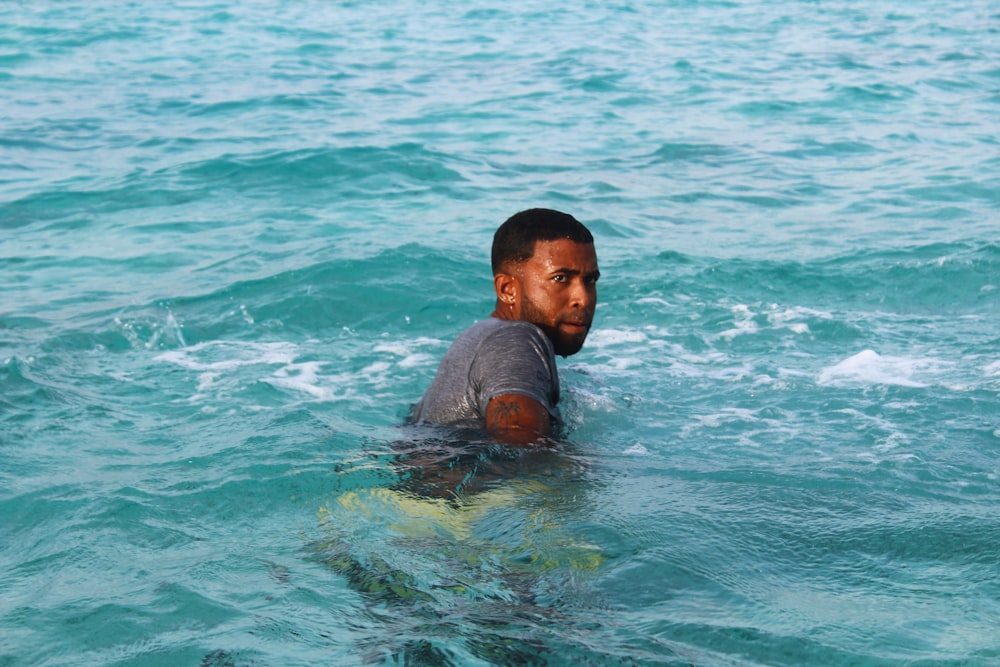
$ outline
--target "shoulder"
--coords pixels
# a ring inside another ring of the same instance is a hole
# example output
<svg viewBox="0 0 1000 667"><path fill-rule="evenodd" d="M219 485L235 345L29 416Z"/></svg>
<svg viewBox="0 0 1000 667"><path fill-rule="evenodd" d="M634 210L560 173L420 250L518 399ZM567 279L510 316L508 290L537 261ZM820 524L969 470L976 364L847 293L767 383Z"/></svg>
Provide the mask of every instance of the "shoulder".
<svg viewBox="0 0 1000 667"><path fill-rule="evenodd" d="M522 321L493 320L477 343L473 356L470 377L479 379L484 384L502 383L511 380L552 383L556 375L556 363L553 345L541 329L533 324Z"/></svg>
<svg viewBox="0 0 1000 667"><path fill-rule="evenodd" d="M554 349L551 342L541 329L535 325L525 321L490 318L475 323L466 329L453 343L453 349L475 356L497 352L514 354L532 351L544 357L550 356L554 357Z"/></svg>
<svg viewBox="0 0 1000 667"><path fill-rule="evenodd" d="M484 342L493 345L529 345L554 353L551 342L539 327L529 322L517 320L500 320L492 317L490 320L478 323L474 326L485 324L482 330L482 338Z"/></svg>

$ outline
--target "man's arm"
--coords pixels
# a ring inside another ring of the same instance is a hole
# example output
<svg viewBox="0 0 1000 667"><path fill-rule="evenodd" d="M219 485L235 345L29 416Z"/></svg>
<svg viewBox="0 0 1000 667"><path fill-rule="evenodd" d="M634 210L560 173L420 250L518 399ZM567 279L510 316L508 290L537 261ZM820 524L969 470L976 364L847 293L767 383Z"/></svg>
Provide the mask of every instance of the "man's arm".
<svg viewBox="0 0 1000 667"><path fill-rule="evenodd" d="M545 441L552 431L551 418L547 409L535 399L521 394L505 394L492 398L487 406L485 418L487 431L498 440L513 445L528 445Z"/></svg>

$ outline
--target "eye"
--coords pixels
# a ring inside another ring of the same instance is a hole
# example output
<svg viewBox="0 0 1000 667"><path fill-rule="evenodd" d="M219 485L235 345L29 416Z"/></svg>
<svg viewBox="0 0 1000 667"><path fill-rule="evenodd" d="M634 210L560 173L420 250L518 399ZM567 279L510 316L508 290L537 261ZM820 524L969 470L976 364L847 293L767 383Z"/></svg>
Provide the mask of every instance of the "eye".
<svg viewBox="0 0 1000 667"><path fill-rule="evenodd" d="M552 279L553 281L562 283L567 282L568 278L565 274L555 274Z"/></svg>

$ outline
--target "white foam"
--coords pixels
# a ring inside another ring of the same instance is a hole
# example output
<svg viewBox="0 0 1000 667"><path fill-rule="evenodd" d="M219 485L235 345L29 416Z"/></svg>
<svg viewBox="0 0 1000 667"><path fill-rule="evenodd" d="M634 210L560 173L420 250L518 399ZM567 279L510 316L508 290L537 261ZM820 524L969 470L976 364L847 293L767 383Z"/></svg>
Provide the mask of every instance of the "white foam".
<svg viewBox="0 0 1000 667"><path fill-rule="evenodd" d="M373 351L380 353L388 354L402 358L396 363L400 369L408 369L435 364L440 357L440 353L417 351L427 347L438 348L445 346L441 340L427 337L420 337L415 339L380 343L374 346Z"/></svg>
<svg viewBox="0 0 1000 667"><path fill-rule="evenodd" d="M785 325L796 320L810 318L823 319L828 320L833 319L833 315L826 311L822 311L806 307L798 306L787 308L783 310L778 310L778 304L772 304L773 311L767 315L768 321L773 325L778 326Z"/></svg>
<svg viewBox="0 0 1000 667"><path fill-rule="evenodd" d="M226 397L237 387L257 380L278 387L304 393L321 400L331 400L337 397L334 391L320 384L320 371L324 362L314 361L294 363L299 351L298 345L284 342L209 341L175 350L168 351L156 356L157 360L167 362L198 373L195 394L185 400L192 403L200 403L206 400ZM258 371L255 367L276 367L269 377L260 377L269 370ZM244 368L250 369L250 377L244 372Z"/></svg>
<svg viewBox="0 0 1000 667"><path fill-rule="evenodd" d="M225 341L210 341L176 350L171 350L157 355L156 360L169 362L190 370L201 371L226 371L248 365L265 364L287 364L293 361L297 348L294 344L285 342L260 343ZM224 358L216 361L211 360L220 356Z"/></svg>
<svg viewBox="0 0 1000 667"><path fill-rule="evenodd" d="M389 343L381 343L372 348L377 352L393 354L399 356L404 356L408 354L410 349L410 346L407 341L396 341Z"/></svg>
<svg viewBox="0 0 1000 667"><path fill-rule="evenodd" d="M672 307L672 304L661 298L657 297L645 297L643 298L637 299L635 303L640 304L652 304L661 305L667 307Z"/></svg>
<svg viewBox="0 0 1000 667"><path fill-rule="evenodd" d="M387 353L402 357L410 356L415 348L431 347L435 347L443 345L442 340L426 337L420 337L415 339L380 343L374 346L374 352Z"/></svg>
<svg viewBox="0 0 1000 667"><path fill-rule="evenodd" d="M196 390L199 394L203 393L214 385L220 374L217 372L206 372L199 375L198 385Z"/></svg>
<svg viewBox="0 0 1000 667"><path fill-rule="evenodd" d="M436 360L436 356L426 353L415 353L407 356L398 362L399 367L404 368L412 368L432 364Z"/></svg>
<svg viewBox="0 0 1000 667"><path fill-rule="evenodd" d="M411 340L379 342L370 349L382 353L358 370L344 370L344 364L309 359L323 355L309 353L314 346L323 346L322 341L310 340L305 350L297 344L282 342L210 341L160 353L155 359L195 372L197 380L193 395L183 400L192 403L230 401L233 394L242 388L259 382L304 396L301 400L336 401L374 395L373 390L382 389L396 382L401 371L435 364L439 355L425 350L444 346L440 340L425 337Z"/></svg>
<svg viewBox="0 0 1000 667"><path fill-rule="evenodd" d="M670 350L672 356L685 362L692 364L718 364L727 363L731 360L728 355L720 351L711 350L700 354L689 351L682 346L678 345L671 345Z"/></svg>
<svg viewBox="0 0 1000 667"><path fill-rule="evenodd" d="M753 378L753 387L758 387L767 386L776 389L786 389L787 384L767 374L759 374Z"/></svg>
<svg viewBox="0 0 1000 667"><path fill-rule="evenodd" d="M938 360L895 356L883 356L872 350L866 349L832 366L823 369L820 373L818 379L819 384L826 385L851 384L872 384L904 386L918 388L929 386L914 377L920 373L936 368L939 364Z"/></svg>
<svg viewBox="0 0 1000 667"><path fill-rule="evenodd" d="M598 348L608 346L630 343L634 344L647 342L648 338L645 334L639 331L628 329L597 329L590 332L587 339L587 345Z"/></svg>
<svg viewBox="0 0 1000 667"><path fill-rule="evenodd" d="M812 319L818 319L829 320L834 318L831 313L806 307L798 306L783 309L777 304L771 304L764 308L762 314L766 314L767 324L773 329L786 329L796 334L803 335L811 332L809 324L801 320ZM734 320L734 326L717 334L715 338L729 340L741 335L756 333L762 329L757 319L758 315L746 304L737 304L730 307Z"/></svg>
<svg viewBox="0 0 1000 667"><path fill-rule="evenodd" d="M749 307L743 304L738 304L730 308L734 316L734 327L719 333L716 337L724 339L731 340L737 336L757 332L759 328L757 324L754 320L754 314Z"/></svg>
<svg viewBox="0 0 1000 667"><path fill-rule="evenodd" d="M364 375L371 376L382 374L389 370L391 366L389 362L379 361L368 365L360 372Z"/></svg>
<svg viewBox="0 0 1000 667"><path fill-rule="evenodd" d="M640 443L635 443L623 451L624 454L633 455L647 455L648 451L646 447Z"/></svg>
<svg viewBox="0 0 1000 667"><path fill-rule="evenodd" d="M262 380L273 386L306 393L320 400L325 401L333 400L336 394L330 389L319 384L319 371L323 364L317 361L297 363L291 363L276 371L272 377Z"/></svg>
<svg viewBox="0 0 1000 667"><path fill-rule="evenodd" d="M890 401L885 403L885 407L895 410L907 410L924 407L922 403L917 401Z"/></svg>
<svg viewBox="0 0 1000 667"><path fill-rule="evenodd" d="M710 428L717 428L725 423L740 422L754 422L759 421L752 410L740 408L725 408L721 412L707 415L695 415L694 419L702 426Z"/></svg>

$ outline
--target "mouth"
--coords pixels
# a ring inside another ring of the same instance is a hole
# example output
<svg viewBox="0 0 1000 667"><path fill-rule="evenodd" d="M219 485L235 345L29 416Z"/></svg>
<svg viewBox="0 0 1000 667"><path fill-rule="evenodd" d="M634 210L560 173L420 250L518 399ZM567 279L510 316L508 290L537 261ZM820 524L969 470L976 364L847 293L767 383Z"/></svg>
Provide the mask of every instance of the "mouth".
<svg viewBox="0 0 1000 667"><path fill-rule="evenodd" d="M590 322L579 320L563 321L560 326L566 331L570 333L577 334L586 333L590 327Z"/></svg>

